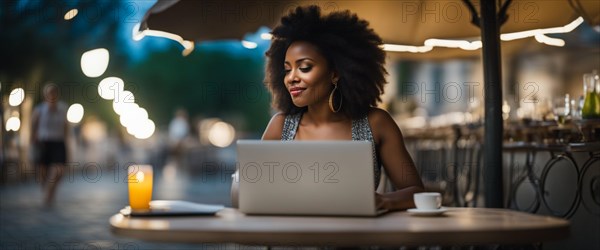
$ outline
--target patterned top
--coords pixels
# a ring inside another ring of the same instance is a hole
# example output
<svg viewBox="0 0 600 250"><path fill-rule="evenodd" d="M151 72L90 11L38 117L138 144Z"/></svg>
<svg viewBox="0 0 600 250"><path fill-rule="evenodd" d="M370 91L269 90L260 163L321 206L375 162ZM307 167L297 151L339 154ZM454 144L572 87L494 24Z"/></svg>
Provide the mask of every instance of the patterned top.
<svg viewBox="0 0 600 250"><path fill-rule="evenodd" d="M381 167L378 160L376 149L371 129L368 120L367 116L357 120L352 120L352 141L370 141L372 145L372 152L374 171L375 184L375 188L377 188L379 184ZM283 127L281 141L290 141L295 139L296 133L303 113L299 113L294 115L287 115L285 118Z"/></svg>

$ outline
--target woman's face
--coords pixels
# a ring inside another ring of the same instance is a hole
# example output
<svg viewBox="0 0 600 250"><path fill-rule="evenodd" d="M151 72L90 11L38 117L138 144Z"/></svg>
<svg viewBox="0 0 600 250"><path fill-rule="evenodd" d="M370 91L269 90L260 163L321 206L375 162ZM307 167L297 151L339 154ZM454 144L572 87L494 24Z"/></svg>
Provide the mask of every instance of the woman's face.
<svg viewBox="0 0 600 250"><path fill-rule="evenodd" d="M321 102L326 101L333 87L332 83L334 79L334 75L330 69L326 59L318 50L316 46L308 42L302 41L296 41L290 45L286 53L284 65L285 71L284 83L290 95L295 106L300 107L304 107Z"/></svg>

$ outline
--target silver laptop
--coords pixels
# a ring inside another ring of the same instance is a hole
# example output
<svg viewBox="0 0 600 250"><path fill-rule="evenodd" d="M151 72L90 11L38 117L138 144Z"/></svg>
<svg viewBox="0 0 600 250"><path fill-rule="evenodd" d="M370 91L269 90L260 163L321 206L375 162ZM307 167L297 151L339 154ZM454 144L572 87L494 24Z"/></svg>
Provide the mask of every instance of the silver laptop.
<svg viewBox="0 0 600 250"><path fill-rule="evenodd" d="M376 216L386 211L377 211L375 201L374 172L372 156L371 142L365 141L278 141L238 140L237 144L239 167L239 210L248 214L322 215L351 216Z"/></svg>

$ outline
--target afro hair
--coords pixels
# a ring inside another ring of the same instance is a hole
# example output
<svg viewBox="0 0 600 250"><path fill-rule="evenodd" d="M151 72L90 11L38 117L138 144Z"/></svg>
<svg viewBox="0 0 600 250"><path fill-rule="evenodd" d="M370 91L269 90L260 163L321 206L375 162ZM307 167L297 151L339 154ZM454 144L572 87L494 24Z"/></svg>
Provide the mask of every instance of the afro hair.
<svg viewBox="0 0 600 250"><path fill-rule="evenodd" d="M326 58L331 68L338 72L338 89L341 93L343 105L341 111L352 119L358 119L366 116L371 106L375 107L381 100L380 95L384 93L383 87L386 82L385 77L387 73L384 67L386 54L381 47L383 41L369 26L368 22L347 11L335 12L322 16L319 6L309 6L307 7L298 7L286 16L281 18L281 23L273 29L271 45L266 54L267 58L266 75L265 83L273 98L272 104L274 108L288 115L306 111L306 107L298 107L294 105L284 83L285 72L284 67L285 55L288 48L294 41L306 41L316 46L321 54Z"/></svg>

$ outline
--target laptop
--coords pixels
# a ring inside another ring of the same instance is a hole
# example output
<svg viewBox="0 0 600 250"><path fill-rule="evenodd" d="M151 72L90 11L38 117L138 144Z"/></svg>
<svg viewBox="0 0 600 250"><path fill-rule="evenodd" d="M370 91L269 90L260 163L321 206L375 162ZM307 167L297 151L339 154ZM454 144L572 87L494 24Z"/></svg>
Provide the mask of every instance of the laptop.
<svg viewBox="0 0 600 250"><path fill-rule="evenodd" d="M374 175L371 142L365 141L280 141L238 140L237 144L239 179L239 208L241 212L248 214L289 215L367 216L376 216L387 211L376 209L375 198Z"/></svg>

